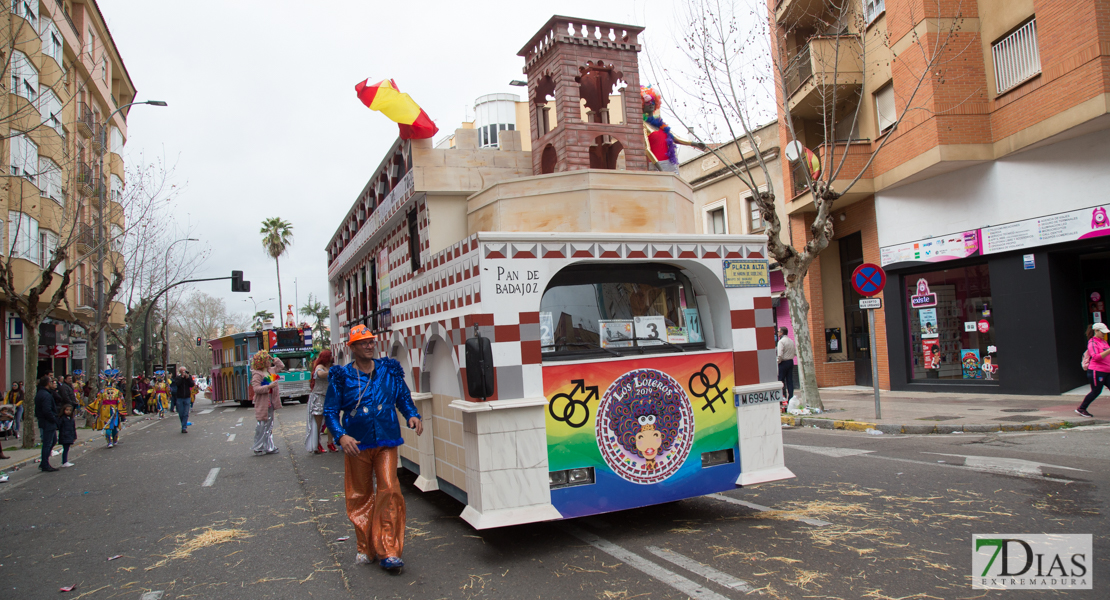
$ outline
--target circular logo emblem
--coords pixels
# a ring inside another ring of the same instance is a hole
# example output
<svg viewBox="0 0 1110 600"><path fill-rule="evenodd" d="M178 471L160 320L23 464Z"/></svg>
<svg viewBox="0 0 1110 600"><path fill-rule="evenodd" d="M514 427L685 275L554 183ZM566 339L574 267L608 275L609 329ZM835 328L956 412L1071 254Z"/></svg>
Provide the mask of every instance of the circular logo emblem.
<svg viewBox="0 0 1110 600"><path fill-rule="evenodd" d="M626 373L614 381L604 394L599 405L596 432L600 452L608 466L621 478L636 484L653 484L667 479L681 467L691 450L694 436L694 418L691 403L685 391L679 383L667 374L653 369L637 369Z"/></svg>

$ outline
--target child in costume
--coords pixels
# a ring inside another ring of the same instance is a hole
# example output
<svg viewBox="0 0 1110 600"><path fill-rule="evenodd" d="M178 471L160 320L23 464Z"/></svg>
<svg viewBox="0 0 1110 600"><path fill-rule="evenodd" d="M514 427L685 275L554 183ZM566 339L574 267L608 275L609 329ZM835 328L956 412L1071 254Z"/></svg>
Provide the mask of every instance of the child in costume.
<svg viewBox="0 0 1110 600"><path fill-rule="evenodd" d="M99 431L103 429L108 448L111 448L118 443L119 431L122 421L121 407L122 403L118 390L113 387L107 387L98 394L94 402L90 404L89 409L97 418L94 428Z"/></svg>
<svg viewBox="0 0 1110 600"><path fill-rule="evenodd" d="M155 386L153 394L155 408L158 412L160 419L164 418L164 412L169 406L169 388L165 379L159 379Z"/></svg>

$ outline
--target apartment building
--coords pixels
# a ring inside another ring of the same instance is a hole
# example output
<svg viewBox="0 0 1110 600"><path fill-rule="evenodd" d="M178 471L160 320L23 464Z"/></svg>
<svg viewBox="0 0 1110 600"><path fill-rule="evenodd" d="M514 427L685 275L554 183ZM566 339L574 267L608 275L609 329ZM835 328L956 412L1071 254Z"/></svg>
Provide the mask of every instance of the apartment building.
<svg viewBox="0 0 1110 600"><path fill-rule="evenodd" d="M0 217L0 249L11 262L17 288L27 288L37 280L57 248L65 248L68 262L58 266L59 273L77 263L64 303L49 314L40 331L40 345L36 350L23 347L23 325L15 313L7 312L0 336L0 383L9 388L11 382L35 377L24 372L24 352L38 352L40 370L52 368L56 373L88 368L96 350L77 320L91 321L95 315L96 257L99 244L106 244L106 277L110 277L113 264L122 264L117 241L124 230L122 199L124 180L122 149L127 138L126 109L115 112L135 99L135 89L98 6L94 0L11 0L0 26L0 37L8 51L8 76L1 79L4 108L0 126L7 158L0 167L2 186ZM114 303L110 308L110 323L123 324L123 307ZM98 229L101 198L103 202L103 232Z"/></svg>
<svg viewBox="0 0 1110 600"><path fill-rule="evenodd" d="M833 190L860 174L859 182L835 204L835 238L806 277L818 381L822 386L870 383L867 319L847 281L852 270L864 261L883 265L889 276L876 326L880 384L883 389L1015 393L1059 393L1085 384L1077 359L1085 348L1084 327L1105 320L1105 295L1110 289L1107 207L1100 193L1108 182L1110 109L1110 3L1105 0L973 0L940 2L916 0L849 0L849 18L838 18L839 1L777 0L770 7L788 64L779 81L799 141L826 164L830 151L846 158ZM792 218L794 243L802 243L815 214L811 196L799 183L804 165L784 165L784 176L795 193L785 205ZM837 119L825 129L833 91L840 97L837 112L848 116L859 105L859 121ZM925 58L920 44L941 54L921 80ZM837 332L845 342L836 353L826 341ZM780 142L792 142L783 121Z"/></svg>

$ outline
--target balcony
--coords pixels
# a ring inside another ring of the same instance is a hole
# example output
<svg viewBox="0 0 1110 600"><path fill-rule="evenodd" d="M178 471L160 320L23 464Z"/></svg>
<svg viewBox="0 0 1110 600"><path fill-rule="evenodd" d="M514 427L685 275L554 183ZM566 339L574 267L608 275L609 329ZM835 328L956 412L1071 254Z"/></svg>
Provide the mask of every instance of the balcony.
<svg viewBox="0 0 1110 600"><path fill-rule="evenodd" d="M88 224L80 223L75 233L75 240L77 245L78 253L86 253L95 250L97 236L95 228Z"/></svg>
<svg viewBox="0 0 1110 600"><path fill-rule="evenodd" d="M77 187L80 194L86 197L90 197L94 195L98 188L98 183L95 171L91 165L83 162L77 162Z"/></svg>
<svg viewBox="0 0 1110 600"><path fill-rule="evenodd" d="M104 127L100 124L94 121L90 127L92 134L90 138L90 146L93 152L100 154L105 150L106 144L104 133L105 133Z"/></svg>
<svg viewBox="0 0 1110 600"><path fill-rule="evenodd" d="M774 11L777 24L791 28L806 27L811 27L821 20L829 21L829 0L774 0Z"/></svg>
<svg viewBox="0 0 1110 600"><path fill-rule="evenodd" d="M76 303L78 308L92 309L95 305L95 296L91 286L83 284L76 284L75 287Z"/></svg>
<svg viewBox="0 0 1110 600"><path fill-rule="evenodd" d="M796 118L821 119L834 102L839 107L843 100L857 97L861 90L863 80L862 65L862 53L859 36L854 35L817 36L810 40L787 65L784 74L784 83L791 115Z"/></svg>
<svg viewBox="0 0 1110 600"><path fill-rule="evenodd" d="M77 105L76 123L78 132L86 138L90 138L94 137L95 129L95 123L92 110L85 102L79 102Z"/></svg>

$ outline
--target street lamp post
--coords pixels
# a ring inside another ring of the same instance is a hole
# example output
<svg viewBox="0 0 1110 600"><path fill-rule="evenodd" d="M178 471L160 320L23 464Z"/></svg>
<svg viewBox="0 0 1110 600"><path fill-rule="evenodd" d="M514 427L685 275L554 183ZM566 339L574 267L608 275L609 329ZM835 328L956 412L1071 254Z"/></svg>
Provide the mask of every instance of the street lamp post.
<svg viewBox="0 0 1110 600"><path fill-rule="evenodd" d="M254 306L254 313L252 313L252 318L256 316L258 312L257 307L258 301L254 300L252 296L248 296L247 299L251 300ZM263 303L274 300L276 298L271 298L263 301ZM246 299L243 300L246 301Z"/></svg>
<svg viewBox="0 0 1110 600"><path fill-rule="evenodd" d="M163 365L165 369L168 365L169 349L166 339L168 327L169 305L169 295L167 294L165 298L165 308L163 318L162 334L163 344ZM164 271L166 274L168 285L169 281L168 257L174 245L181 242L200 241L196 238L184 238L172 242L167 248L164 258Z"/></svg>
<svg viewBox="0 0 1110 600"><path fill-rule="evenodd" d="M106 352L107 338L106 334L107 320L105 312L104 268L105 250L105 243L108 238L104 223L105 201L105 192L103 178L98 179L98 220L97 229L100 242L97 246L97 274L96 281L97 303L96 311L98 330L97 343L96 374L93 379L99 388L99 374L103 372L106 361ZM99 166L103 175L104 154L107 143L107 129L115 115L124 109L134 105L143 104L162 107L168 106L165 101L149 100L148 101L134 102L121 106L111 113L98 133L100 137Z"/></svg>

